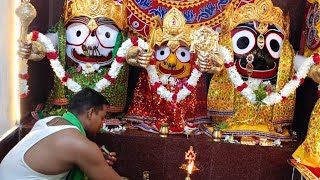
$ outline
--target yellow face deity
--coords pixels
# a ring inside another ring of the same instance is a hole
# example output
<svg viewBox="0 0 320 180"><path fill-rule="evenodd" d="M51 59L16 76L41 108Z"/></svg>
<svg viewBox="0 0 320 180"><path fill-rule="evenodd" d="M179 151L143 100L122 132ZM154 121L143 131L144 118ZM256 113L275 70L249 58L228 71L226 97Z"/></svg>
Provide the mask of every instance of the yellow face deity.
<svg viewBox="0 0 320 180"><path fill-rule="evenodd" d="M151 47L155 47L155 54L157 71L159 75L168 74L175 78L186 78L190 76L191 72L191 54L189 50L190 44L190 34L191 30L190 26L186 24L185 18L182 12L175 8L171 8L165 16L163 22L158 26L154 26L150 37Z"/></svg>
<svg viewBox="0 0 320 180"><path fill-rule="evenodd" d="M190 76L191 66L190 62L191 56L190 52L189 51L189 47L181 43L179 47L175 49L170 48L166 45L156 46L156 50L155 55L157 61L156 62L157 72L158 70L159 75L168 74L169 74L173 77L178 78L185 78Z"/></svg>

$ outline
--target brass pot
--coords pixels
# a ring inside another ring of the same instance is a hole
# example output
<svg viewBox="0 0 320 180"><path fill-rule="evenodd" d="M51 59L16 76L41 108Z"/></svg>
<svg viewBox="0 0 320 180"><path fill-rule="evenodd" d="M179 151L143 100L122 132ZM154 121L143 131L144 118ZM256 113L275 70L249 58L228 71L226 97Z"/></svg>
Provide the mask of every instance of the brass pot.
<svg viewBox="0 0 320 180"><path fill-rule="evenodd" d="M220 130L214 130L212 134L213 141L216 142L220 142L223 136L222 131Z"/></svg>
<svg viewBox="0 0 320 180"><path fill-rule="evenodd" d="M159 131L160 137L165 138L166 138L169 132L168 125L167 123L162 123Z"/></svg>

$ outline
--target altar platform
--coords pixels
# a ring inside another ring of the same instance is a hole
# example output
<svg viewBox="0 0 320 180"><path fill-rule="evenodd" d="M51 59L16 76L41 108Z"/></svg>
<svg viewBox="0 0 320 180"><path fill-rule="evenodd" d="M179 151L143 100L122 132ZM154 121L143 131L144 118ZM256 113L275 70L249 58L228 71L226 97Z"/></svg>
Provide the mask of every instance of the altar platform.
<svg viewBox="0 0 320 180"><path fill-rule="evenodd" d="M138 130L128 130L120 135L114 134L98 134L94 141L99 145L104 145L111 151L117 152L118 160L114 167L119 174L132 180L141 180L143 171L150 171L150 180L183 180L186 176L186 172L178 167L185 163L185 153L192 145L197 155L195 164L200 170L191 175L191 179L196 180L217 180L221 179L226 180L291 180L292 168L288 163L288 159L300 143L295 142L283 144L283 147L271 147L249 146L237 144L232 144L220 142L213 142L210 138L205 135L193 136L187 139L185 135L170 135L166 138L162 138L155 134L148 133Z"/></svg>

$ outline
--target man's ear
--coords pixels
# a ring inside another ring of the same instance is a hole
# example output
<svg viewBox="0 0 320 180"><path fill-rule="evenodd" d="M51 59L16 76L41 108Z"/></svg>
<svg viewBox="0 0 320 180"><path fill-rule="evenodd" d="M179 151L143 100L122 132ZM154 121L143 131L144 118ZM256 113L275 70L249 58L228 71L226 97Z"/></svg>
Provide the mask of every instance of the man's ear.
<svg viewBox="0 0 320 180"><path fill-rule="evenodd" d="M94 112L94 108L93 107L91 108L87 111L87 117L90 121Z"/></svg>

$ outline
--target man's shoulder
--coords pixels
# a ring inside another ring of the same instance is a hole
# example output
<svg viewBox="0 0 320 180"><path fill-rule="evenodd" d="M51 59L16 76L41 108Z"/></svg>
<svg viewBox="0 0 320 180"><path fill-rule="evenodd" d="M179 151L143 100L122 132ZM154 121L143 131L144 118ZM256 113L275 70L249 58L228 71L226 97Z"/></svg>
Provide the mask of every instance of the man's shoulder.
<svg viewBox="0 0 320 180"><path fill-rule="evenodd" d="M82 141L80 142L84 141L84 142L88 141L88 138L84 135L76 128L68 128L61 130L58 134L57 132L57 136L59 140L67 141L68 143L72 143Z"/></svg>
<svg viewBox="0 0 320 180"><path fill-rule="evenodd" d="M74 128L65 128L67 129L63 129L51 135L47 138L48 142L53 143L55 144L57 148L69 149L71 150L75 148L80 148L78 147L83 145L81 144L87 144L89 140L88 141L87 137L82 134L78 129Z"/></svg>
<svg viewBox="0 0 320 180"><path fill-rule="evenodd" d="M60 140L59 139L61 146L59 147L65 147L64 149L68 151L68 153L75 154L81 154L83 155L90 154L91 151L96 144L91 141L77 130L73 130L72 132L71 130L65 132Z"/></svg>
<svg viewBox="0 0 320 180"><path fill-rule="evenodd" d="M66 156L75 154L79 154L79 152L86 151L92 146L91 141L78 130L73 128L68 128L70 129L65 129L62 131L61 131L55 135L50 143L54 143L55 145L54 149L55 149L60 152L65 154Z"/></svg>

